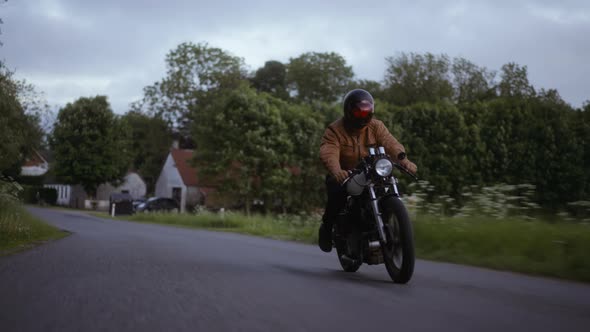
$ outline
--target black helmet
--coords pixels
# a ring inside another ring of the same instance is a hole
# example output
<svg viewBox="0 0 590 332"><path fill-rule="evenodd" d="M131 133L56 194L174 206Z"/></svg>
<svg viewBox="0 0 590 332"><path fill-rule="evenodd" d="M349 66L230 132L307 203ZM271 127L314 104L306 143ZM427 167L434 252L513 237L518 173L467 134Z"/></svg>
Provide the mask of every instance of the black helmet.
<svg viewBox="0 0 590 332"><path fill-rule="evenodd" d="M344 120L346 124L353 128L359 129L365 127L372 119L374 112L374 100L370 93L362 89L355 89L348 92L344 98L343 106L344 114Z"/></svg>

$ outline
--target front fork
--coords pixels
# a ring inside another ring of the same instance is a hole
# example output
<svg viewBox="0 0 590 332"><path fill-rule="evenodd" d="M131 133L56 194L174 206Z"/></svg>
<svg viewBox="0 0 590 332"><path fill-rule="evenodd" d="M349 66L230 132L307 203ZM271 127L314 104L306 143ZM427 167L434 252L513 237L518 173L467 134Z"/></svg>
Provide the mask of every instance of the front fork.
<svg viewBox="0 0 590 332"><path fill-rule="evenodd" d="M369 190L371 205L375 219L377 224L378 232L380 239L380 241L383 245L387 243L387 239L384 228L384 224L382 219L382 215L379 208L378 204L378 200L375 191L373 182L369 186ZM396 180L392 176L392 187L395 195L399 197L399 193L397 188L397 184Z"/></svg>
<svg viewBox="0 0 590 332"><path fill-rule="evenodd" d="M383 244L387 244L387 239L385 234L383 221L382 219L382 215L379 209L378 202L373 184L369 184L369 191L371 203L371 205L373 212L375 220L376 220L378 232L380 238L380 242Z"/></svg>

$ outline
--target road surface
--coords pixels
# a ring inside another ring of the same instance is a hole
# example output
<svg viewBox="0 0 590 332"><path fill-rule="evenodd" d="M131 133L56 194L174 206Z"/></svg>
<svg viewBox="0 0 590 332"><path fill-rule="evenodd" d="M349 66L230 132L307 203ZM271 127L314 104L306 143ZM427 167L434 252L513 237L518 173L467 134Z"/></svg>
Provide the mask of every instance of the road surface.
<svg viewBox="0 0 590 332"><path fill-rule="evenodd" d="M590 285L495 271L458 265L417 260L414 277L409 285L392 284L383 266L362 266L358 273L341 272L335 253L325 254L315 246L239 235L103 219L79 212L30 208L31 212L57 227L72 232L71 236L7 257L0 257L0 331L349 331L492 331L590 331Z"/></svg>

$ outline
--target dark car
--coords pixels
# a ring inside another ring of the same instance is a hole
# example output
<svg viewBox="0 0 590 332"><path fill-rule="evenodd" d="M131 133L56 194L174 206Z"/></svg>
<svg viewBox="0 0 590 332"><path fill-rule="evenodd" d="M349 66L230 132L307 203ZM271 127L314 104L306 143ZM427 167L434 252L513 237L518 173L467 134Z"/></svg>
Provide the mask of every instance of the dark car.
<svg viewBox="0 0 590 332"><path fill-rule="evenodd" d="M175 200L170 198L156 197L152 197L143 203L139 204L136 209L137 212L153 212L157 211L164 212L164 211L169 212L178 212L180 211L178 202Z"/></svg>
<svg viewBox="0 0 590 332"><path fill-rule="evenodd" d="M134 211L133 204L132 206L133 199L131 195L127 193L112 193L110 196L109 212L115 215L131 215Z"/></svg>
<svg viewBox="0 0 590 332"><path fill-rule="evenodd" d="M133 206L133 210L136 211L138 210L138 206L146 202L146 199L144 198L141 198L133 200L132 205Z"/></svg>

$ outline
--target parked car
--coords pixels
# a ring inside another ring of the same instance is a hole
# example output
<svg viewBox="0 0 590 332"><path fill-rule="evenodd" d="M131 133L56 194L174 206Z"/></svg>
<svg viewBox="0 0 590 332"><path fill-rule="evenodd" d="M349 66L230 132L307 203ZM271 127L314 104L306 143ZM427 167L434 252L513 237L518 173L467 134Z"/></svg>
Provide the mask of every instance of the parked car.
<svg viewBox="0 0 590 332"><path fill-rule="evenodd" d="M146 202L146 199L144 198L141 198L133 200L132 204L133 206L133 210L136 211L137 211L139 205Z"/></svg>
<svg viewBox="0 0 590 332"><path fill-rule="evenodd" d="M136 211L139 212L151 212L160 211L175 212L179 212L180 210L178 202L176 200L169 198L157 197L153 197L142 203L138 205Z"/></svg>
<svg viewBox="0 0 590 332"><path fill-rule="evenodd" d="M131 215L134 211L133 204L133 199L131 195L127 193L111 193L109 201L109 213L114 213L114 215Z"/></svg>

